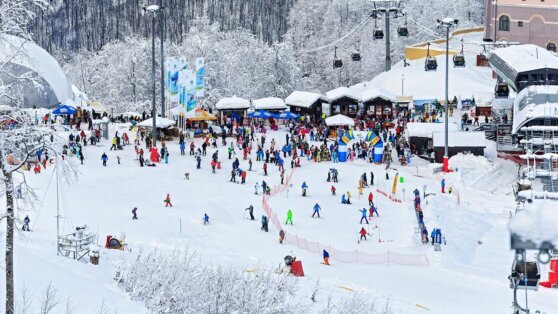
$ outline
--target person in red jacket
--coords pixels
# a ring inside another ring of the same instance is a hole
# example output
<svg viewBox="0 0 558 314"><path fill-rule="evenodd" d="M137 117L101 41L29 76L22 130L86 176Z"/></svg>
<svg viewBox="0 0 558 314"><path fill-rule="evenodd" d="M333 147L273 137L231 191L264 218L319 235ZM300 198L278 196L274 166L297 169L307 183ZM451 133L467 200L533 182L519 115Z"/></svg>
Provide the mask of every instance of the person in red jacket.
<svg viewBox="0 0 558 314"><path fill-rule="evenodd" d="M368 197L369 205L370 207L373 203L373 196L372 192L370 192Z"/></svg>
<svg viewBox="0 0 558 314"><path fill-rule="evenodd" d="M170 194L167 194L166 199L163 201L166 203L165 207L169 207L167 206L173 207L172 203L171 202Z"/></svg>
<svg viewBox="0 0 558 314"><path fill-rule="evenodd" d="M213 173L215 173L215 169L217 164L215 161L216 160L212 160L210 164L211 164L212 172Z"/></svg>
<svg viewBox="0 0 558 314"><path fill-rule="evenodd" d="M365 227L362 227L359 233L360 233L360 240L367 240L366 235L367 235L367 231L363 228Z"/></svg>
<svg viewBox="0 0 558 314"><path fill-rule="evenodd" d="M336 194L336 189L332 184L331 191L332 195L335 196Z"/></svg>

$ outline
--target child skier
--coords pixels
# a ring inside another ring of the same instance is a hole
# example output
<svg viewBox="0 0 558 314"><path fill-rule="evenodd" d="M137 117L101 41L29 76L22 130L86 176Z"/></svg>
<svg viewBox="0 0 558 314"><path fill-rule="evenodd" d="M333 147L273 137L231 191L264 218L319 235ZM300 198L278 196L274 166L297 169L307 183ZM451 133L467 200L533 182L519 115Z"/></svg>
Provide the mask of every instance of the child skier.
<svg viewBox="0 0 558 314"><path fill-rule="evenodd" d="M137 207L134 207L132 211L133 216L132 219L132 220L136 220L138 219L137 214Z"/></svg>
<svg viewBox="0 0 558 314"><path fill-rule="evenodd" d="M257 181L254 186L255 194L256 195L258 195L259 185L259 184Z"/></svg>
<svg viewBox="0 0 558 314"><path fill-rule="evenodd" d="M332 197L333 196L337 195L336 194L336 189L333 185L331 188Z"/></svg>
<svg viewBox="0 0 558 314"><path fill-rule="evenodd" d="M279 243L282 244L283 244L283 242L285 239L285 232L281 229L279 232Z"/></svg>
<svg viewBox="0 0 558 314"><path fill-rule="evenodd" d="M362 239L367 240L366 236L367 234L367 232L364 227L362 227L359 233L360 235L360 241L364 240Z"/></svg>
<svg viewBox="0 0 558 314"><path fill-rule="evenodd" d="M441 182L441 192L444 193L445 193L445 189L446 183L444 178Z"/></svg>
<svg viewBox="0 0 558 314"><path fill-rule="evenodd" d="M358 210L362 213L361 221L360 219L360 224L362 224L362 221L365 220L366 224L369 224L367 217L367 211L364 207L362 210Z"/></svg>
<svg viewBox="0 0 558 314"><path fill-rule="evenodd" d="M373 203L373 196L372 192L370 192L368 197L369 205L370 207Z"/></svg>
<svg viewBox="0 0 558 314"><path fill-rule="evenodd" d="M268 232L268 218L264 215L262 215L261 223L262 225L261 230L264 230L262 231Z"/></svg>
<svg viewBox="0 0 558 314"><path fill-rule="evenodd" d="M172 203L171 202L170 194L167 194L166 199L163 201L166 203L165 207L169 207L167 206L173 207Z"/></svg>
<svg viewBox="0 0 558 314"><path fill-rule="evenodd" d="M108 159L108 155L107 157L106 153L103 153L101 159L104 167L105 166L106 168L106 163Z"/></svg>
<svg viewBox="0 0 558 314"><path fill-rule="evenodd" d="M254 207L251 204L249 207L245 209L245 210L249 212L250 218L250 220L255 220L255 218L253 214Z"/></svg>
<svg viewBox="0 0 558 314"><path fill-rule="evenodd" d="M326 265L330 265L329 262L329 253L325 250L323 250L323 256L324 264Z"/></svg>
<svg viewBox="0 0 558 314"><path fill-rule="evenodd" d="M206 213L204 214L203 223L204 225L209 224L209 218L207 214Z"/></svg>
<svg viewBox="0 0 558 314"><path fill-rule="evenodd" d="M371 219L374 215L375 212L376 214L376 215L379 219L379 214L375 205L372 203L369 209L369 216Z"/></svg>
<svg viewBox="0 0 558 314"><path fill-rule="evenodd" d="M320 212L321 208L318 203L316 203L313 208L314 211L312 215L312 218L314 218L317 213L318 218L322 218L320 216L319 210Z"/></svg>
<svg viewBox="0 0 558 314"><path fill-rule="evenodd" d="M287 225L290 222L291 225L293 225L292 218L293 215L292 210L289 209L287 213L287 219L285 224Z"/></svg>
<svg viewBox="0 0 558 314"><path fill-rule="evenodd" d="M350 200L351 196L350 192L348 191L347 190L346 204L351 204Z"/></svg>
<svg viewBox="0 0 558 314"><path fill-rule="evenodd" d="M306 196L308 187L305 181L304 181L301 187L302 189L302 196L304 197Z"/></svg>
<svg viewBox="0 0 558 314"><path fill-rule="evenodd" d="M27 216L26 216L23 221L22 231L30 231L30 227L29 226L30 222L30 218Z"/></svg>

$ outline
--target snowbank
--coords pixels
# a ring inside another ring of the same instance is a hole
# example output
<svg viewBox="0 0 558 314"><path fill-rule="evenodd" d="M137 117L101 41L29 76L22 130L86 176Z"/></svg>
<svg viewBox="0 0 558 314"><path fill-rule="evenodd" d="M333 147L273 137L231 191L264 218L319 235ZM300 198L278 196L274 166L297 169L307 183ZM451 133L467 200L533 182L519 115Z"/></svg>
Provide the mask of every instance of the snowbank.
<svg viewBox="0 0 558 314"><path fill-rule="evenodd" d="M538 244L547 241L551 243L555 246L558 246L558 212L556 209L558 205L558 201L545 199L547 200L536 200L532 203L524 210L517 213L512 219L509 224L510 231L525 240L530 240Z"/></svg>

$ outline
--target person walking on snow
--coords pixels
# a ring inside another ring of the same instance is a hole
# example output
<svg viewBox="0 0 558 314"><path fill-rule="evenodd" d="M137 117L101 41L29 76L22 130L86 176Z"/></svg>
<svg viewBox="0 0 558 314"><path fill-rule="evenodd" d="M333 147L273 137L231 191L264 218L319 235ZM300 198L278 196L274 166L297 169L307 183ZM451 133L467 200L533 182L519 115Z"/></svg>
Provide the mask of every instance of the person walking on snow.
<svg viewBox="0 0 558 314"><path fill-rule="evenodd" d="M255 220L255 218L253 214L254 207L251 204L249 207L245 209L245 210L249 212L250 218L250 220Z"/></svg>
<svg viewBox="0 0 558 314"><path fill-rule="evenodd" d="M441 192L444 193L445 193L445 188L446 184L445 179L442 179L441 184Z"/></svg>
<svg viewBox="0 0 558 314"><path fill-rule="evenodd" d="M291 225L293 225L292 218L293 215L292 210L289 209L287 213L287 219L285 225L289 224L289 221Z"/></svg>
<svg viewBox="0 0 558 314"><path fill-rule="evenodd" d="M305 181L304 181L301 187L302 189L302 196L304 197L306 196L308 187Z"/></svg>
<svg viewBox="0 0 558 314"><path fill-rule="evenodd" d="M172 203L171 202L170 194L167 194L165 201L164 199L165 205L165 207L169 207L167 206L173 207Z"/></svg>
<svg viewBox="0 0 558 314"><path fill-rule="evenodd" d="M364 207L362 210L358 210L362 213L361 221L360 219L360 223L361 225L363 220L367 223L365 224L369 224L367 217L367 211Z"/></svg>
<svg viewBox="0 0 558 314"><path fill-rule="evenodd" d="M367 232L364 227L362 227L359 233L360 235L360 241L364 240L362 239L367 240L366 236L367 234Z"/></svg>
<svg viewBox="0 0 558 314"><path fill-rule="evenodd" d="M209 217L206 213L204 214L203 223L204 225L209 224Z"/></svg>
<svg viewBox="0 0 558 314"><path fill-rule="evenodd" d="M324 248L323 252L323 256L324 264L326 265L330 265L329 262L329 255L328 250L327 252Z"/></svg>
<svg viewBox="0 0 558 314"><path fill-rule="evenodd" d="M137 207L135 207L132 209L132 213L133 215L132 220L136 220L138 219L137 214Z"/></svg>
<svg viewBox="0 0 558 314"><path fill-rule="evenodd" d="M321 208L318 203L316 203L313 208L314 211L312 215L312 218L314 218L317 213L318 218L321 218L319 213L321 209Z"/></svg>
<svg viewBox="0 0 558 314"><path fill-rule="evenodd" d="M373 203L373 196L372 192L370 192L368 197L369 205L370 207Z"/></svg>
<svg viewBox="0 0 558 314"><path fill-rule="evenodd" d="M107 157L106 153L103 153L101 159L104 167L106 167L106 163L108 159L108 155Z"/></svg>

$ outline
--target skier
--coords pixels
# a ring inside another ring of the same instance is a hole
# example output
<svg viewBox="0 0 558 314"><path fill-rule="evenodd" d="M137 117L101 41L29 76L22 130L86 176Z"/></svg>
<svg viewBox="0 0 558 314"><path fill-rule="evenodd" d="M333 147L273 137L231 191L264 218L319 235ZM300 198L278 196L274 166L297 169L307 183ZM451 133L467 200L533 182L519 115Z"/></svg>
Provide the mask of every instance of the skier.
<svg viewBox="0 0 558 314"><path fill-rule="evenodd" d="M369 205L370 207L373 203L373 196L372 192L370 192L368 197Z"/></svg>
<svg viewBox="0 0 558 314"><path fill-rule="evenodd" d="M267 163L264 163L263 168L264 172L264 176L267 176L268 175L267 170Z"/></svg>
<svg viewBox="0 0 558 314"><path fill-rule="evenodd" d="M441 192L444 193L445 193L445 188L446 184L445 179L442 179L441 184Z"/></svg>
<svg viewBox="0 0 558 314"><path fill-rule="evenodd" d="M348 190L346 196L347 194L346 203L347 204L351 204L350 200L351 196L350 192Z"/></svg>
<svg viewBox="0 0 558 314"><path fill-rule="evenodd" d="M336 194L336 189L332 184L331 190L332 196L335 196Z"/></svg>
<svg viewBox="0 0 558 314"><path fill-rule="evenodd" d="M257 181L254 186L255 191L255 195L258 195L259 185L259 184Z"/></svg>
<svg viewBox="0 0 558 314"><path fill-rule="evenodd" d="M216 163L215 160L212 160L210 164L212 169L212 173L215 174Z"/></svg>
<svg viewBox="0 0 558 314"><path fill-rule="evenodd" d="M117 155L117 164L120 165L121 163L120 164L121 158L121 157Z"/></svg>
<svg viewBox="0 0 558 314"><path fill-rule="evenodd" d="M305 181L304 181L301 187L302 189L302 196L304 197L306 196L308 187Z"/></svg>
<svg viewBox="0 0 558 314"><path fill-rule="evenodd" d="M204 225L209 224L209 217L206 213L204 214L203 223Z"/></svg>
<svg viewBox="0 0 558 314"><path fill-rule="evenodd" d="M262 225L261 230L264 230L262 231L268 232L268 218L264 215L262 215L262 217L261 221Z"/></svg>
<svg viewBox="0 0 558 314"><path fill-rule="evenodd" d="M229 182L233 182L236 183L236 175L237 171L234 169L232 170L231 171L231 177Z"/></svg>
<svg viewBox="0 0 558 314"><path fill-rule="evenodd" d="M250 220L255 220L255 218L253 214L254 207L251 204L249 207L244 210L247 210L248 211L250 216Z"/></svg>
<svg viewBox="0 0 558 314"><path fill-rule="evenodd" d="M247 176L247 172L245 171L243 171L239 169L240 174L241 178L241 184L245 184L246 176Z"/></svg>
<svg viewBox="0 0 558 314"><path fill-rule="evenodd" d="M132 219L132 220L136 220L138 219L137 214L137 207L134 207L132 211L133 216Z"/></svg>
<svg viewBox="0 0 558 314"><path fill-rule="evenodd" d="M370 185L373 186L374 184L374 175L372 171L370 173Z"/></svg>
<svg viewBox="0 0 558 314"><path fill-rule="evenodd" d="M30 222L30 218L27 216L26 216L23 221L22 231L30 231L30 227L29 226Z"/></svg>
<svg viewBox="0 0 558 314"><path fill-rule="evenodd" d="M103 153L101 159L103 163L103 167L104 165L106 168L106 163L108 159L108 155L107 157L106 153Z"/></svg>
<svg viewBox="0 0 558 314"><path fill-rule="evenodd" d="M166 199L163 201L166 203L165 207L169 207L167 206L173 207L172 203L171 202L170 194L167 194Z"/></svg>
<svg viewBox="0 0 558 314"><path fill-rule="evenodd" d="M358 210L362 213L361 221L360 219L360 223L361 225L363 220L367 223L365 224L369 224L367 217L367 211L364 207L362 210Z"/></svg>
<svg viewBox="0 0 558 314"><path fill-rule="evenodd" d="M312 218L314 218L317 213L318 218L322 218L320 216L319 210L320 212L321 208L318 203L316 203L313 208L314 211L312 215Z"/></svg>
<svg viewBox="0 0 558 314"><path fill-rule="evenodd" d="M435 241L436 234L437 232L437 230L438 229L434 228L431 233L431 237L432 243L430 244L434 245Z"/></svg>
<svg viewBox="0 0 558 314"><path fill-rule="evenodd" d="M284 171L281 171L280 176L281 180L281 184L284 184L284 179L285 175Z"/></svg>
<svg viewBox="0 0 558 314"><path fill-rule="evenodd" d="M253 160L249 159L249 167L248 171L252 171L252 161Z"/></svg>
<svg viewBox="0 0 558 314"><path fill-rule="evenodd" d="M326 265L330 265L329 262L329 254L324 248L323 252L323 256L324 264Z"/></svg>
<svg viewBox="0 0 558 314"><path fill-rule="evenodd" d="M291 225L293 225L292 218L293 215L292 210L289 209L287 213L287 219L285 224L287 225L290 222Z"/></svg>
<svg viewBox="0 0 558 314"><path fill-rule="evenodd" d="M363 240L364 237L364 240L367 240L366 235L367 235L367 231L363 228L365 227L362 227L359 233L360 235L360 240Z"/></svg>
<svg viewBox="0 0 558 314"><path fill-rule="evenodd" d="M283 244L283 242L285 239L285 232L281 229L279 232L279 243L282 244Z"/></svg>
<svg viewBox="0 0 558 314"><path fill-rule="evenodd" d="M201 157L199 155L196 157L197 165L197 169L201 169Z"/></svg>
<svg viewBox="0 0 558 314"><path fill-rule="evenodd" d="M181 141L180 144L180 153L183 157L185 154L185 145L184 141Z"/></svg>

